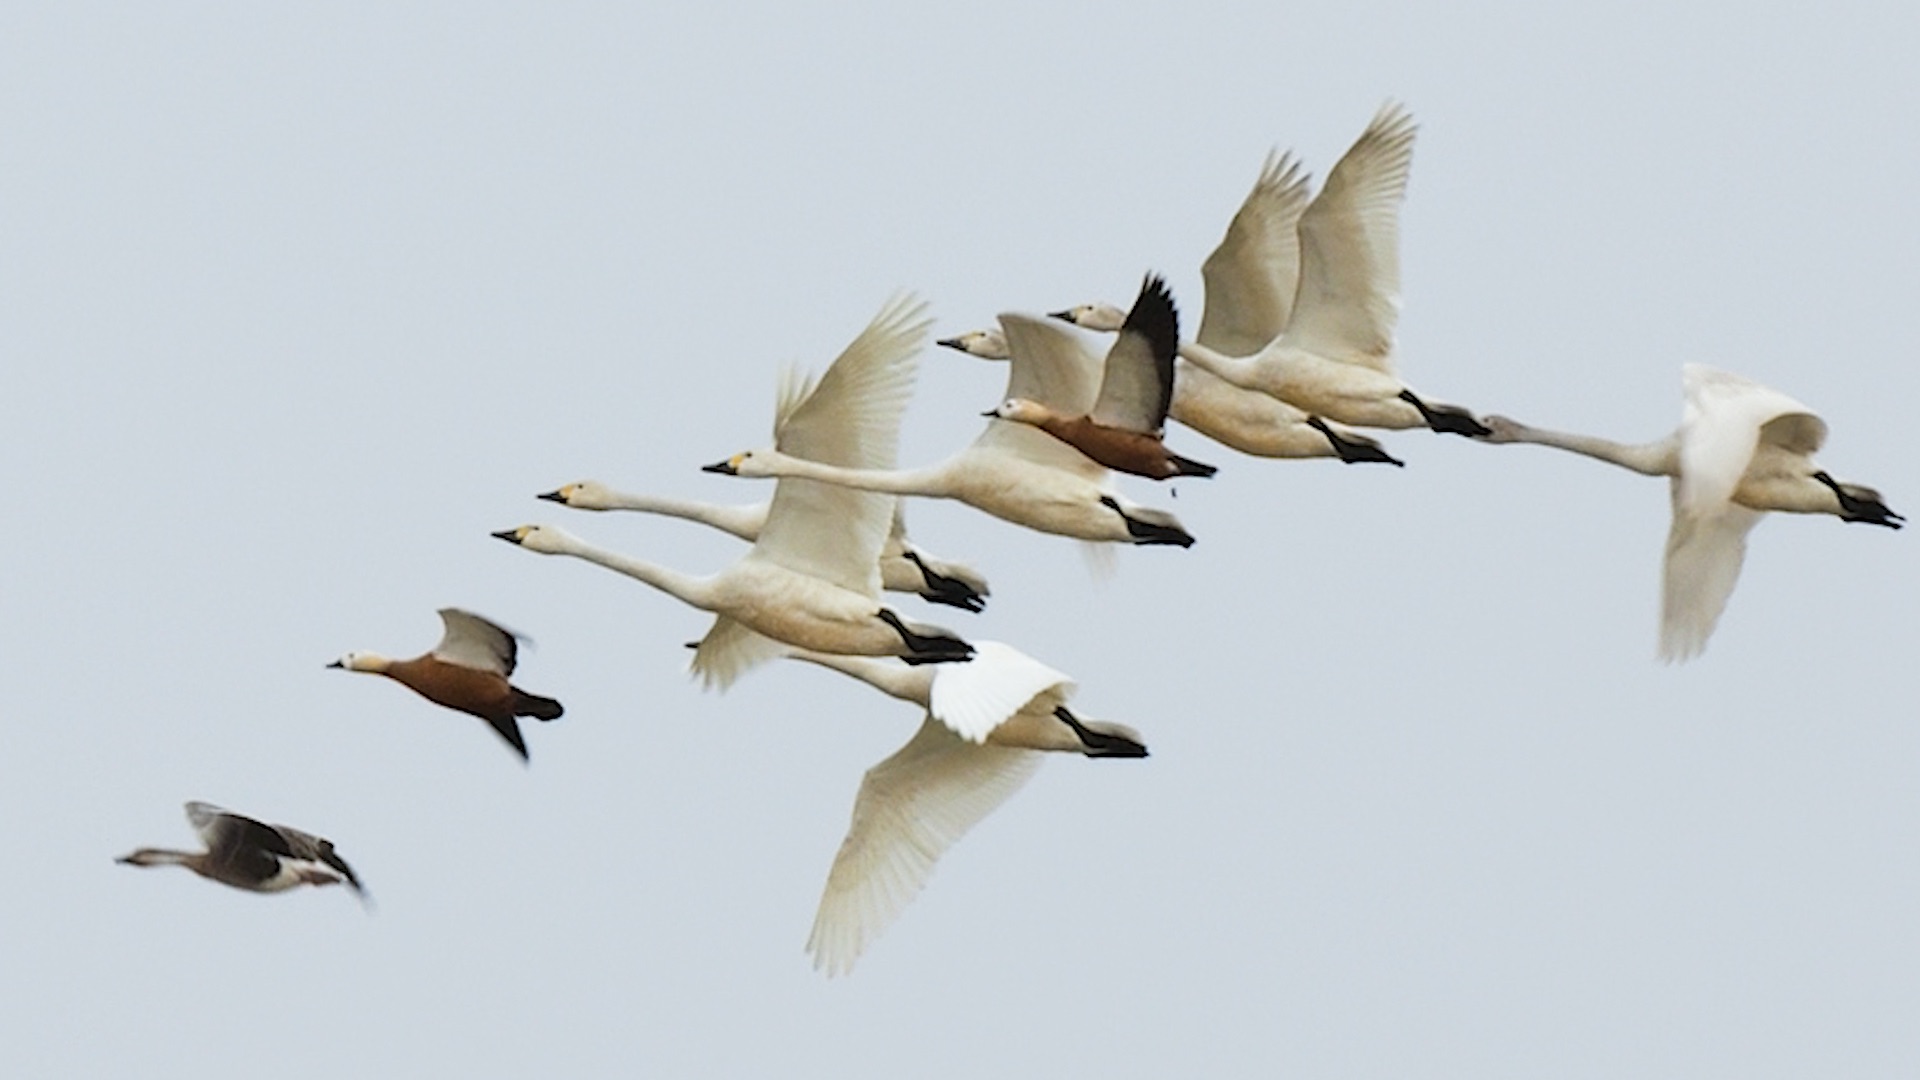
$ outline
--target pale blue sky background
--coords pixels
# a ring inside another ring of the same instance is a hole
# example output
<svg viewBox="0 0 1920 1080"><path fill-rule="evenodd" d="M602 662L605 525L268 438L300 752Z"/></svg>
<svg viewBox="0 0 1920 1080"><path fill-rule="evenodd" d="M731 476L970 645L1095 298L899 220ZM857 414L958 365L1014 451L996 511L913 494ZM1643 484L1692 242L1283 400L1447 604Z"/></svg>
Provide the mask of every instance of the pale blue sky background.
<svg viewBox="0 0 1920 1080"><path fill-rule="evenodd" d="M531 497L573 479L735 502L768 492L696 467L766 440L779 366L823 366L896 288L922 291L947 333L1130 290L1157 268L1197 321L1200 264L1273 146L1295 148L1320 177L1389 96L1422 121L1404 228L1403 373L1429 396L1548 425L1652 439L1678 422L1680 364L1707 361L1776 385L1828 418L1827 466L1915 512L1913 288L1920 279L1920 20L1903 8L1493 4L1085 8L724 5L657 15L618 5L10 5L0 16L0 471L10 503L0 653L9 722L0 921L0 1063L9 1075L562 1076L1887 1076L1920 1073L1919 728L1910 702L1917 573L1911 536L1821 520L1768 520L1708 655L1676 670L1652 662L1664 485L1568 456L1409 432L1390 439L1406 470L1248 460L1179 430L1174 445L1222 468L1217 480L1128 492L1180 512L1199 544L1123 553L1113 581L1094 581L1073 545L936 503L910 508L916 538L991 575L989 612L902 609L1022 648L1079 677L1083 712L1139 726L1154 751L1146 762L1055 761L960 846L849 980L816 976L801 949L861 772L908 737L915 711L829 672L773 665L715 697L683 674L706 617L597 568L515 552L486 533L537 520L695 572L722 566L740 545L682 522L574 513ZM566 719L532 729L526 770L479 723L322 665L350 648L413 655L436 640L438 605L468 606L533 634L518 682L566 701ZM190 797L331 835L380 901L372 918L337 891L262 898L110 861L135 845L185 843ZM901 458L926 463L971 439L1004 371L945 352L926 356Z"/></svg>

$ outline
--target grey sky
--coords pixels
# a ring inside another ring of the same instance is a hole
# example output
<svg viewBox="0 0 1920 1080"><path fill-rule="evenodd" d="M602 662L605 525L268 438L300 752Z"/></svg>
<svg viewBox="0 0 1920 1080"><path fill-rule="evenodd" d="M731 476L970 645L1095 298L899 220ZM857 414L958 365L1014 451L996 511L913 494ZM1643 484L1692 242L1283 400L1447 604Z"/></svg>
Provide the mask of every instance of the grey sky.
<svg viewBox="0 0 1920 1080"><path fill-rule="evenodd" d="M1833 428L1822 462L1914 513L1912 290L1920 278L1919 21L1906 9L1520 5L1266 4L1067 10L719 5L669 16L607 7L14 5L0 21L0 460L12 506L0 643L13 745L0 795L10 887L0 905L0 1058L10 1075L281 1075L1872 1076L1920 1071L1918 730L1906 686L1919 579L1910 536L1823 520L1768 520L1707 655L1679 669L1652 662L1665 485L1563 454L1406 432L1388 437L1405 470L1249 460L1176 430L1175 448L1222 467L1216 480L1126 489L1182 516L1197 546L1122 552L1114 579L1095 581L1074 546L941 503L909 507L915 539L991 576L990 610L901 609L1024 650L1078 677L1082 711L1142 729L1149 761L1057 760L946 858L926 891L845 980L816 976L801 949L861 773L909 737L915 710L829 672L775 664L712 696L683 673L707 617L599 568L517 552L486 533L540 520L692 572L720 567L741 545L691 524L569 511L531 498L573 479L742 503L771 490L696 467L766 441L780 365L824 366L897 288L925 294L944 334L988 324L996 312L1130 298L1144 270L1161 270L1197 326L1200 264L1273 146L1296 148L1318 179L1390 96L1422 122L1404 225L1403 374L1432 398L1626 440L1661 436L1679 420L1679 365L1705 361L1769 383L1811 405ZM563 721L530 726L527 770L480 723L323 665L351 648L411 656L434 643L439 605L465 606L534 635L515 682L566 702ZM189 841L179 804L194 797L334 838L380 904L372 918L337 890L264 898L110 861L133 846ZM972 438L1005 370L943 351L925 356L901 462L927 463Z"/></svg>

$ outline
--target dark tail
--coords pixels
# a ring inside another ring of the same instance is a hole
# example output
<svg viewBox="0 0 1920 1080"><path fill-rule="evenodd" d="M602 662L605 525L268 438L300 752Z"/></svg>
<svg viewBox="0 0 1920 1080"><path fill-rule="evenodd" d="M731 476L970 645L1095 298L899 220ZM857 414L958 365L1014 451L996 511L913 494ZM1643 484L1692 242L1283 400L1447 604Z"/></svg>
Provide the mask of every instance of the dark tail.
<svg viewBox="0 0 1920 1080"><path fill-rule="evenodd" d="M513 688L513 700L512 707L514 716L529 716L542 721L550 721L561 717L564 712L563 706L556 700L535 695Z"/></svg>
<svg viewBox="0 0 1920 1080"><path fill-rule="evenodd" d="M1174 476L1188 476L1198 478L1208 478L1214 476L1218 471L1217 467L1200 462L1169 452L1168 459L1175 468Z"/></svg>

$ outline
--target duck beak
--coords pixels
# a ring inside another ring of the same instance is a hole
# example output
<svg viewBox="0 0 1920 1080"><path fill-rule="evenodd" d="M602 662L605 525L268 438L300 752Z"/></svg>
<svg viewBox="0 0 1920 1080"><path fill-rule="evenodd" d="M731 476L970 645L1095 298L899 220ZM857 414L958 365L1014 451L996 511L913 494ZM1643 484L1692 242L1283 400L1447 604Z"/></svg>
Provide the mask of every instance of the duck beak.
<svg viewBox="0 0 1920 1080"><path fill-rule="evenodd" d="M979 414L984 418L998 418L998 414L997 410L989 410Z"/></svg>

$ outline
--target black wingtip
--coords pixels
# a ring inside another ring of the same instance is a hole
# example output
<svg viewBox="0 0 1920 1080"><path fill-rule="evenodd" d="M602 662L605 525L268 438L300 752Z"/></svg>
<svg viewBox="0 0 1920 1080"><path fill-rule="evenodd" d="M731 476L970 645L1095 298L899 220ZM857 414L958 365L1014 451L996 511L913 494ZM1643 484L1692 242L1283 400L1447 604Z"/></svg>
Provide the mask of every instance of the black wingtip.
<svg viewBox="0 0 1920 1080"><path fill-rule="evenodd" d="M1163 353L1170 357L1177 351L1179 340L1179 319L1175 301L1164 279L1156 273L1151 272L1146 275L1139 293L1122 326L1122 332L1131 331L1142 335L1148 340L1157 355Z"/></svg>

